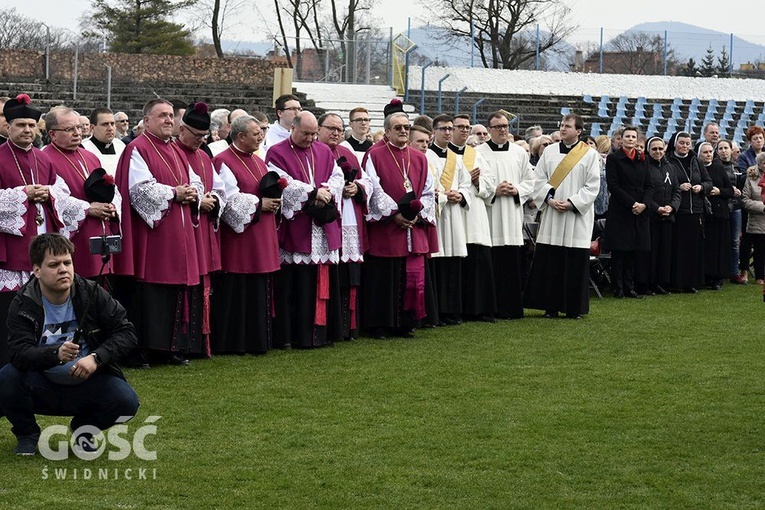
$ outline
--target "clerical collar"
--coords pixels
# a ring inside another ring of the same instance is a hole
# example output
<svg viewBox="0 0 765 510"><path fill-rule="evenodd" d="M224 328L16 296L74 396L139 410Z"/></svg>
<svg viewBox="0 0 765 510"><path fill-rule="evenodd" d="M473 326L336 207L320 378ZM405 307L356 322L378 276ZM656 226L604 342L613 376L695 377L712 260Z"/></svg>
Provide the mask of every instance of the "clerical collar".
<svg viewBox="0 0 765 510"><path fill-rule="evenodd" d="M442 148L437 145L433 142L429 147L429 149L433 151L439 158L446 158L447 156L447 148Z"/></svg>
<svg viewBox="0 0 765 510"><path fill-rule="evenodd" d="M243 150L237 146L235 142L234 142L229 145L239 152L243 153L241 154L251 155L252 153L253 152L248 152Z"/></svg>
<svg viewBox="0 0 765 510"><path fill-rule="evenodd" d="M578 140L574 142L570 145L566 144L562 139L559 143L559 150L561 154L568 154L579 142L579 140Z"/></svg>
<svg viewBox="0 0 765 510"><path fill-rule="evenodd" d="M676 152L677 151L672 151L674 152L674 156L680 159L683 159L687 157L690 153L686 153L685 155L682 155Z"/></svg>
<svg viewBox="0 0 765 510"><path fill-rule="evenodd" d="M351 131L351 134L348 140L353 140L359 143L369 142L368 141L368 140L365 136L363 139L359 139L355 137L353 133Z"/></svg>
<svg viewBox="0 0 765 510"><path fill-rule="evenodd" d="M395 148L401 151L405 150L407 147L407 145L401 146L395 145L392 141L388 140L388 144L394 148Z"/></svg>
<svg viewBox="0 0 765 510"><path fill-rule="evenodd" d="M25 151L23 152L28 152L34 147L32 143L30 143L28 147L25 148L20 146L14 142L12 140L8 139L9 145L14 146L20 150Z"/></svg>
<svg viewBox="0 0 765 510"><path fill-rule="evenodd" d="M486 142L493 152L494 151L509 151L509 142L506 142L502 144L501 145L497 144L490 139L486 141Z"/></svg>
<svg viewBox="0 0 765 510"><path fill-rule="evenodd" d="M465 150L465 146L459 146L450 142L448 145L448 149L455 153L456 154L460 155L464 155Z"/></svg>
<svg viewBox="0 0 765 510"><path fill-rule="evenodd" d="M116 151L114 147L113 143L108 143L102 142L96 138L92 136L91 141L98 150L103 154L116 154Z"/></svg>
<svg viewBox="0 0 765 510"><path fill-rule="evenodd" d="M153 138L155 138L160 141L166 144L168 144L172 142L173 141L173 137L172 136L167 139L164 139L157 136L147 131L144 131L144 134Z"/></svg>
<svg viewBox="0 0 765 510"><path fill-rule="evenodd" d="M374 144L370 141L365 139L366 140L361 141L351 136L346 140L355 152L364 152L370 148Z"/></svg>

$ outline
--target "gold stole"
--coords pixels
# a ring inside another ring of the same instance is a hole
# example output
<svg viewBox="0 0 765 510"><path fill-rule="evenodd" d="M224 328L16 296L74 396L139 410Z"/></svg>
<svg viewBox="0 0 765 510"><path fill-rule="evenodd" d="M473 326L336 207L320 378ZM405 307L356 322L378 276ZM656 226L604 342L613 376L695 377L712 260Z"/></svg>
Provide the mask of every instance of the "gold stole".
<svg viewBox="0 0 765 510"><path fill-rule="evenodd" d="M588 151L589 147L586 143L579 141L561 161L556 168L548 181L548 183L556 190L562 182L568 175L573 168L582 158Z"/></svg>
<svg viewBox="0 0 765 510"><path fill-rule="evenodd" d="M457 155L451 150L447 150L446 162L440 178L440 183L445 192L451 189L455 174L456 170L457 159Z"/></svg>
<svg viewBox="0 0 765 510"><path fill-rule="evenodd" d="M441 177L440 182L444 190L450 190L453 183L457 162L457 154L451 150L447 150L446 162ZM465 146L465 151L463 157L463 162L468 171L473 171L476 157L476 152L474 148L469 146Z"/></svg>

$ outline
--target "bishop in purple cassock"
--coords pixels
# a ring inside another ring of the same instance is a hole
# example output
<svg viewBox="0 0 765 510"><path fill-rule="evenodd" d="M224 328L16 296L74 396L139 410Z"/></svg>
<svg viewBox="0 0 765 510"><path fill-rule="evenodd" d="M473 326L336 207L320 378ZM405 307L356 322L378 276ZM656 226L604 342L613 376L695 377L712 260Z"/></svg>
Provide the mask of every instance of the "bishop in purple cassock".
<svg viewBox="0 0 765 510"><path fill-rule="evenodd" d="M133 255L115 260L115 272L132 277L132 287L122 290L129 300L126 307L138 333L139 346L145 355L153 355L156 361L187 366L186 353L202 351L202 312L203 294L200 282L200 270L195 228L198 224L198 201L204 192L199 177L191 170L185 155L172 140L173 118L172 103L156 98L143 107L145 131L128 146L121 156L116 173L117 187L130 198L123 201L123 251Z"/></svg>
<svg viewBox="0 0 765 510"><path fill-rule="evenodd" d="M368 243L369 248L365 258L363 300L364 324L375 338L389 336L411 336L413 327L425 316L425 257L430 251L426 225L434 225L435 219L434 184L429 172L426 156L408 146L409 123L406 114L399 112L386 116L385 123L386 143L372 147L367 153L363 167L383 192L372 196L367 217Z"/></svg>
<svg viewBox="0 0 765 510"><path fill-rule="evenodd" d="M263 354L273 347L274 275L280 268L276 213L281 205L281 188L274 178L273 172L269 174L265 163L256 153L265 135L256 119L248 115L234 119L231 124L231 145L213 159L214 165L224 183L227 200L226 208L223 212L221 231L222 272L216 282L213 312L213 352L245 354ZM282 178L282 184L286 187L286 179Z"/></svg>
<svg viewBox="0 0 765 510"><path fill-rule="evenodd" d="M86 192L85 183L94 170L102 167L96 155L79 147L82 140L78 127L79 117L75 111L67 107L60 106L51 109L44 119L52 142L42 150L50 159L57 173L66 183L73 199L79 203L81 209L87 213L69 226L64 227L60 232L69 238L76 248L72 258L77 274L87 278L93 278L101 274L108 275L112 273L112 260L105 265L100 254L91 254L89 238L97 236L112 235L120 235L119 220L121 209L121 195L114 185L113 177L106 177L114 191L114 198L108 203L97 200L91 200ZM124 255L120 253L112 255L115 259Z"/></svg>
<svg viewBox="0 0 765 510"><path fill-rule="evenodd" d="M283 190L282 203L283 222L279 230L280 254L282 268L277 277L276 288L276 319L274 341L276 347L293 346L303 348L318 347L331 344L342 337L337 266L341 241L340 226L340 206L344 181L342 172L335 162L329 146L315 141L318 129L317 119L309 112L302 112L295 117L289 138L269 148L266 158L267 167L288 179L288 186Z"/></svg>

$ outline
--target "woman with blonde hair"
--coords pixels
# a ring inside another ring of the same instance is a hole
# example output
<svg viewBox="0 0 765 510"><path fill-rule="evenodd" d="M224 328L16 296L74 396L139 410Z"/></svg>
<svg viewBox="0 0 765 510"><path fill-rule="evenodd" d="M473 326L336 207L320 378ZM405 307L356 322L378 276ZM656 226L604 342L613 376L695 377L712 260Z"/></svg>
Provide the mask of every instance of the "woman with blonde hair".
<svg viewBox="0 0 765 510"><path fill-rule="evenodd" d="M540 136L533 138L530 145L531 154L530 155L530 162L534 167L540 159L542 153L546 147L554 143L552 138L547 135L540 135Z"/></svg>

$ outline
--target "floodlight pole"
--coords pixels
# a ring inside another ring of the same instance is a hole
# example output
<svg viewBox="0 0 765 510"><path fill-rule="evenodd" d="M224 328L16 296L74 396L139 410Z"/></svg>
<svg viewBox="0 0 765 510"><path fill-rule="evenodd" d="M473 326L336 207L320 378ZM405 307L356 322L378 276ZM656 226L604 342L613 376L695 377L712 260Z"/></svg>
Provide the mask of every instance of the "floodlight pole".
<svg viewBox="0 0 765 510"><path fill-rule="evenodd" d="M429 62L423 66L421 70L421 87L420 110L420 115L425 115L425 78L426 70L433 62Z"/></svg>
<svg viewBox="0 0 765 510"><path fill-rule="evenodd" d="M438 80L438 87L437 106L438 114L442 114L442 83L451 75L448 73Z"/></svg>
<svg viewBox="0 0 765 510"><path fill-rule="evenodd" d="M455 98L455 115L459 114L459 106L460 98L461 94L465 92L466 91L468 87L466 86L456 93Z"/></svg>

